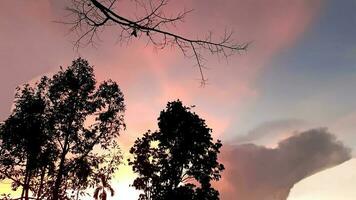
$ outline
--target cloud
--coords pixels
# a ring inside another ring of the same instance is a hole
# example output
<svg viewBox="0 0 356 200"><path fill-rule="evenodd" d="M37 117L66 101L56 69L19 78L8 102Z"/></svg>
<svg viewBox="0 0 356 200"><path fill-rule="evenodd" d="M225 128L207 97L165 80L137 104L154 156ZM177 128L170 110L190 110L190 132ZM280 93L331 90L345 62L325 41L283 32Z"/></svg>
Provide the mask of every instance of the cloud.
<svg viewBox="0 0 356 200"><path fill-rule="evenodd" d="M204 37L206 32L212 30L218 38L224 31L225 26L235 30L234 38L239 42L254 41L247 54L230 57L228 66L225 62L207 56L207 65L206 75L209 79L209 84L204 88L199 88L199 73L193 59L184 59L177 49L153 52L151 47L146 47L145 41L139 40L134 40L128 45L115 45L116 37L114 32L105 32L102 36L103 41L96 49L89 47L80 50L80 55L96 66L95 71L101 80L110 78L118 82L125 93L128 103L133 105L142 104L142 107L152 107L156 115L168 100L180 98L185 102L199 106L211 119L211 124L217 124L212 128L217 130L221 127L229 128L215 119L225 119L229 121L235 121L240 110L246 107L246 103L258 97L258 89L253 86L263 68L279 50L294 43L318 14L319 0L312 0L315 4L310 5L311 0L291 0L288 4L280 0L256 1L228 0L223 2L211 0L184 0L173 2L166 13L173 13L186 7L196 10L187 17L185 23L179 25L173 30L195 38L197 35ZM4 5L0 7L0 23L3 27L0 42L0 78L3 82L0 86L0 118L4 118L8 115L15 87L45 73L57 71L59 65L65 65L79 54L73 50L72 43L68 40L76 40L76 35L68 36L69 27L62 24L53 23L52 20L63 20L64 13L63 8L68 5L68 1L46 0L29 0L25 2L13 1L5 1ZM139 126L134 122L127 122L130 127ZM127 112L136 112L133 108ZM151 122L137 122L143 124ZM138 84L146 86L141 88Z"/></svg>
<svg viewBox="0 0 356 200"><path fill-rule="evenodd" d="M356 118L356 110L351 110L349 114L346 115L339 118L340 119L334 120L329 122L330 126L330 130L332 130L334 132L338 132L338 137L343 140L345 144L352 147L356 147L355 133L356 127L356 122L355 124ZM356 156L355 152L353 152L353 156L355 157Z"/></svg>
<svg viewBox="0 0 356 200"><path fill-rule="evenodd" d="M251 130L245 135L239 136L236 138L236 142L240 144L243 143L249 143L251 142L265 145L272 146L279 141L288 137L294 134L301 129L305 129L310 125L307 121L299 119L284 119L280 120L267 121L261 124L255 128Z"/></svg>
<svg viewBox="0 0 356 200"><path fill-rule="evenodd" d="M350 149L346 148L342 143L338 141L334 135L330 133L323 127L318 129L311 129L292 136L279 142L277 148L269 148L252 144L244 144L233 146L226 146L222 154L222 161L226 167L221 183L217 184L223 200L233 200L237 199L246 200L286 200L290 191L294 184L307 177L325 169L332 167L350 159Z"/></svg>

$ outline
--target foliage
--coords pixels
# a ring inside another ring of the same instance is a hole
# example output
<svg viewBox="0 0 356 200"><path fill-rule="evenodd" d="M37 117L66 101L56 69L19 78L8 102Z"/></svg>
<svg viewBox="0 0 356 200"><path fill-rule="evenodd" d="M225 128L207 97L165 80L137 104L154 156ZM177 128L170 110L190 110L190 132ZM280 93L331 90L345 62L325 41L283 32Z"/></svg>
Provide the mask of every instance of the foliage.
<svg viewBox="0 0 356 200"><path fill-rule="evenodd" d="M0 179L12 179L12 187L15 191L20 185L23 189L22 193L22 197L28 198L30 187L30 185L37 188L38 184L33 182L33 178L40 175L41 171L51 167L53 165L56 149L51 139L52 135L50 124L47 117L46 100L44 95L45 89L46 78L43 78L40 83L33 88L26 84L22 89L18 88L15 97L14 108L9 118L2 124L0 137L1 141L0 153Z"/></svg>
<svg viewBox="0 0 356 200"><path fill-rule="evenodd" d="M218 140L215 144L211 136L211 129L206 126L205 121L196 114L190 111L190 108L183 106L181 100L167 103L166 110L161 111L158 121L159 130L154 132L149 131L145 133L143 137L136 140L134 145L130 151L134 156L133 160L129 162L135 172L138 173L138 177L134 180L133 185L136 189L145 191L140 197L140 200L147 200L152 199L156 200L177 199L192 199L202 200L207 199L212 200L219 199L219 193L211 185L211 181L216 181L220 179L220 173L225 167L217 161L219 150L223 144Z"/></svg>
<svg viewBox="0 0 356 200"><path fill-rule="evenodd" d="M73 61L71 65L66 70L62 69L51 78L43 77L40 82L33 86L27 85L19 89L15 97L15 107L10 117L1 125L0 134L1 144L0 179L12 179L14 189L22 186L26 192L31 191L33 196L39 199L70 199L69 191L83 192L86 188L95 186L99 179L95 177L105 169L110 176L113 172L101 165L108 161L109 150L117 148L115 140L119 135L119 131L125 127L123 116L125 110L123 94L116 83L110 80L102 83L97 86L92 67L86 60L80 58ZM115 162L112 166L119 164L121 157L116 157L109 162Z"/></svg>
<svg viewBox="0 0 356 200"><path fill-rule="evenodd" d="M114 197L114 191L111 185L109 184L107 179L105 175L103 174L101 174L100 177L101 181L101 185L98 185L94 192L94 196L93 194L95 200L106 200L107 198L107 192L106 190L110 191L112 197L113 195Z"/></svg>

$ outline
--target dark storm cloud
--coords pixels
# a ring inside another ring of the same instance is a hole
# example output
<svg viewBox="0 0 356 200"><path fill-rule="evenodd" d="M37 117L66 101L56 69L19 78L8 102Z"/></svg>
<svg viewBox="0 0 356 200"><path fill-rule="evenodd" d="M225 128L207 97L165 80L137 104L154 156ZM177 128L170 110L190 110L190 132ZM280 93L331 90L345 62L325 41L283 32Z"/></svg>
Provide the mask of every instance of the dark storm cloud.
<svg viewBox="0 0 356 200"><path fill-rule="evenodd" d="M251 144L246 144L235 146L227 146L222 154L223 161L226 166L226 170L223 176L222 184L218 186L223 200L285 200L294 184L305 178L322 170L332 167L350 159L350 149L346 148L341 142L337 141L336 137L323 128L319 129L313 129L297 134L279 142L278 147L273 149Z"/></svg>

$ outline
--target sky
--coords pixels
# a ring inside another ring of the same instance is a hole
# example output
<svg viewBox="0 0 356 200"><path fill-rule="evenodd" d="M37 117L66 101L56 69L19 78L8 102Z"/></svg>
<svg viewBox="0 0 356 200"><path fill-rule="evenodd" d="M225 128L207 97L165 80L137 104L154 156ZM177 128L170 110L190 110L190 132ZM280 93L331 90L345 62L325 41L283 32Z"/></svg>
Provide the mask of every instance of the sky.
<svg viewBox="0 0 356 200"><path fill-rule="evenodd" d="M350 188L356 184L356 165L352 149L356 147L356 95L355 91L356 79L356 4L356 0L245 0L183 0L178 3L172 2L167 12L177 12L185 7L195 9L174 31L193 37L213 31L218 37L226 27L233 30L236 42L251 42L249 49L226 60L207 55L205 75L209 83L204 87L199 86L199 72L193 60L184 58L176 48L156 51L143 40L133 40L128 43L118 43L115 30L108 30L102 33L100 42L94 47L89 46L78 50L72 47L77 35L69 33L69 26L53 22L63 20L68 0L3 0L0 10L0 119L4 120L9 115L16 86L38 80L41 76L52 74L59 70L59 66L68 66L72 60L80 56L86 59L93 65L98 81L112 79L118 83L125 96L127 129L119 139L123 149L128 149L139 136L149 129L156 129L157 117L168 101L179 99L187 105L196 105L194 111L202 117L213 130L213 137L222 139L224 146L220 157L226 166L221 182L215 184L220 191L222 200L230 200L233 196L248 200L261 199L281 200L336 199L354 199L355 195ZM124 165L114 181L118 197L136 193L128 186L135 175ZM326 182L339 183L326 186ZM0 190L6 190L3 183Z"/></svg>

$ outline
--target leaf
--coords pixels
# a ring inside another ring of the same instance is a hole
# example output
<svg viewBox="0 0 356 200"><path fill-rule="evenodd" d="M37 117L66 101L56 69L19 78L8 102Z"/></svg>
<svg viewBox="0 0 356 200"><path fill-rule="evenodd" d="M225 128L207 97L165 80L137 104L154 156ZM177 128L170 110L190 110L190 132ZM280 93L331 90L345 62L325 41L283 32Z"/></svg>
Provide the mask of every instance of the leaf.
<svg viewBox="0 0 356 200"><path fill-rule="evenodd" d="M96 199L94 200L97 200L99 195L99 193L102 188L100 185L99 187L95 189L93 197Z"/></svg>
<svg viewBox="0 0 356 200"><path fill-rule="evenodd" d="M112 197L113 195L114 197L115 192L113 188L109 185L107 186L110 191Z"/></svg>
<svg viewBox="0 0 356 200"><path fill-rule="evenodd" d="M104 189L103 191L100 195L101 200L107 200L107 195Z"/></svg>

